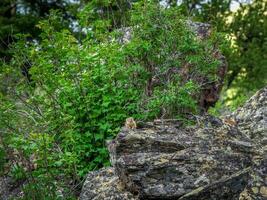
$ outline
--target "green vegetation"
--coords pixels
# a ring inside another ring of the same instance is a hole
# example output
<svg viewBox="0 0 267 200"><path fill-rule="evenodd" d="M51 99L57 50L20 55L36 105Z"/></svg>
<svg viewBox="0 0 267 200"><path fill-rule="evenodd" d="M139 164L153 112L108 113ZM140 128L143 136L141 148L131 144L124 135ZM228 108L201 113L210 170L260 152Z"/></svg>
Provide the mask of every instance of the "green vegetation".
<svg viewBox="0 0 267 200"><path fill-rule="evenodd" d="M242 0L235 1L231 0L214 0L210 1L198 0L185 0L182 4L183 12L190 15L193 19L211 23L218 31L227 33L232 44L230 48L224 52L228 62L228 76L225 82L224 92L222 93L222 97L216 106L217 111L225 108L226 106L231 110L235 109L241 105L252 95L258 90L267 84L267 16L267 2L263 0L242 1ZM232 12L230 8L233 4L240 6L236 12Z"/></svg>
<svg viewBox="0 0 267 200"><path fill-rule="evenodd" d="M232 39L232 47L222 49L229 61L229 72L224 94L236 91L234 95L223 98L212 112L216 113L228 103L233 108L241 104L247 97L247 91L254 91L266 84L266 14L266 3L258 0L249 5L243 5L237 13L231 15L229 7L231 1L213 1L209 3L185 1L179 6L171 1L168 9L149 1L135 1L131 4L116 0L98 1L82 1L78 5L60 1L52 5L49 1L39 1L43 4L35 4L31 1L20 1L22 5L28 8L27 12L11 11L19 5L12 1L5 0L0 5L5 14L0 16L0 37L6 46L1 47L0 79L2 83L0 87L0 170L19 181L26 181L23 189L25 194L24 199L73 199L79 190L83 179L88 172L110 165L105 142L116 135L128 116L144 121L156 118L176 118L183 119L186 113L199 113L195 97L199 94L201 87L191 78L185 83L179 75L159 76L173 66L182 67L184 63L190 63L192 72L205 76L210 81L217 80L216 71L220 62L212 56L213 44L223 37L215 32L209 40L200 41L188 26L186 20L187 14L198 20L212 23L217 31L226 32ZM122 43L124 32L131 31L131 39ZM161 77L155 86L150 87L150 79ZM232 15L232 23L227 23L226 18ZM24 22L30 23L25 31ZM11 26L16 28L10 36ZM77 8L83 8L80 13Z"/></svg>

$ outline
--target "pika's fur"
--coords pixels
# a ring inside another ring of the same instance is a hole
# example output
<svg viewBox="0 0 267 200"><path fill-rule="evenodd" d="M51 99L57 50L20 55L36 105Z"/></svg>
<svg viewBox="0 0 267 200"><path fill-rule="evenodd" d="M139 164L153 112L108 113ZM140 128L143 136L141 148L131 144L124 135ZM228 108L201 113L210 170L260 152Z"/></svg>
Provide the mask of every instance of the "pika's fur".
<svg viewBox="0 0 267 200"><path fill-rule="evenodd" d="M137 127L135 120L131 117L130 117L126 119L125 123L125 127L129 129L136 129Z"/></svg>
<svg viewBox="0 0 267 200"><path fill-rule="evenodd" d="M225 118L224 120L223 118L223 122L228 125L232 126L236 126L237 124L237 122L233 119L229 118Z"/></svg>

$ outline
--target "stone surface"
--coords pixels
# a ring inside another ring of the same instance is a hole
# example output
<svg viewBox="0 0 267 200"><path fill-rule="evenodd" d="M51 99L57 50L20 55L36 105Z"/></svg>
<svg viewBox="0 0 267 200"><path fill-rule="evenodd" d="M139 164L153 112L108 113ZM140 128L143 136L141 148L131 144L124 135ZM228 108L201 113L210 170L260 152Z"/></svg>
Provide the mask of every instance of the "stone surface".
<svg viewBox="0 0 267 200"><path fill-rule="evenodd" d="M14 199L18 199L24 196L23 195L22 189L24 185L24 182L22 181L18 182L14 181L11 177L7 176L1 176L0 179L0 200L7 200Z"/></svg>
<svg viewBox="0 0 267 200"><path fill-rule="evenodd" d="M250 98L244 106L233 113L231 117L235 119L238 124L239 130L248 136L252 140L254 144L257 148L252 158L253 165L252 166L253 168L252 173L250 173L249 183L245 192L246 194L247 199L267 200L267 86L261 90L257 92L254 96Z"/></svg>
<svg viewBox="0 0 267 200"><path fill-rule="evenodd" d="M246 102L244 106L238 109L230 116L235 119L238 124L238 127L240 131L241 131L247 135L255 142L262 146L266 146L267 144L267 87L264 88L260 90Z"/></svg>
<svg viewBox="0 0 267 200"><path fill-rule="evenodd" d="M133 200L137 200L137 199L134 195L129 192L125 190L124 186L121 183L118 178L119 177L115 175L113 168L108 168L97 171L91 172L90 172L87 177L84 183L84 185L82 191L80 195L80 200Z"/></svg>
<svg viewBox="0 0 267 200"><path fill-rule="evenodd" d="M243 134L235 127L223 124L221 120L211 117L199 118L197 126L188 127L184 127L180 121L157 121L153 123L148 123L146 127L140 127L135 130L124 129L120 132L115 140L109 144L109 148L112 164L115 168L116 173L128 190L139 194L139 198L144 199L218 199L222 196L226 199L234 199L235 194L239 194L246 186L249 167L251 164L251 160L250 156L254 149L250 139Z"/></svg>

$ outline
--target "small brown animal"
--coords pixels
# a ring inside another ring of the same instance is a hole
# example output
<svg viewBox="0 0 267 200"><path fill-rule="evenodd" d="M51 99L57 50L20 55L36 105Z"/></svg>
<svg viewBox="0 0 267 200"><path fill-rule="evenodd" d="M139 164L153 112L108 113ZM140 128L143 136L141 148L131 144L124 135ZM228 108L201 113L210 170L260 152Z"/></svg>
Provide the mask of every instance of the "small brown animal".
<svg viewBox="0 0 267 200"><path fill-rule="evenodd" d="M126 119L125 123L125 127L129 129L136 129L137 127L135 120L134 121L133 117L130 117Z"/></svg>
<svg viewBox="0 0 267 200"><path fill-rule="evenodd" d="M223 121L224 123L229 125L232 126L236 126L237 124L237 123L234 119L226 118L227 119L223 119Z"/></svg>

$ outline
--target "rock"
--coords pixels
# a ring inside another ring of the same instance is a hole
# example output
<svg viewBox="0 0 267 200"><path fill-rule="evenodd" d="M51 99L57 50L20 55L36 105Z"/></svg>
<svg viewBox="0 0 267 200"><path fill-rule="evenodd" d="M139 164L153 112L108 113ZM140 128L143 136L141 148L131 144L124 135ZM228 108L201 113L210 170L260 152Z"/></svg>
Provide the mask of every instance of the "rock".
<svg viewBox="0 0 267 200"><path fill-rule="evenodd" d="M124 187L121 183L118 178L119 177L114 174L114 169L112 168L108 168L97 171L91 172L90 172L87 177L84 183L84 185L79 199L82 200L133 200L137 200L137 198L132 194L124 189Z"/></svg>
<svg viewBox="0 0 267 200"><path fill-rule="evenodd" d="M252 158L253 166L252 164L253 169L250 175L249 182L246 191L244 191L246 198L261 200L267 199L267 137L267 87L265 87L248 100L246 104L231 115L238 123L238 129L249 137L257 148Z"/></svg>
<svg viewBox="0 0 267 200"><path fill-rule="evenodd" d="M163 119L160 123L149 123L149 128L139 128L135 130L124 129L120 132L115 140L109 144L109 149L112 159L112 163L119 178L129 191L139 194L139 199L223 199L238 199L240 192L244 189L247 184L249 171L251 164L251 153L255 150L249 138L238 130L237 127L231 127L218 120L218 123L214 123L214 119L210 117L205 117L198 120L199 124L191 127L185 127L175 121L165 124Z"/></svg>
<svg viewBox="0 0 267 200"><path fill-rule="evenodd" d="M1 176L0 179L0 199L3 200L16 199L20 199L22 198L24 194L22 190L23 186L24 188L25 181L14 181L11 177L7 176Z"/></svg>
<svg viewBox="0 0 267 200"><path fill-rule="evenodd" d="M233 118L237 121L239 130L246 134L247 135L255 142L262 146L262 145L266 146L267 136L267 87L264 88L260 90L246 102L244 106L238 109L230 116Z"/></svg>
<svg viewBox="0 0 267 200"><path fill-rule="evenodd" d="M113 167L89 173L83 188L80 199L84 200L95 199L155 199L202 200L206 199L223 200L267 200L267 194L267 123L267 87L258 92L241 108L228 117L229 121L209 116L197 117L197 124L186 128L180 120L158 120L146 123L138 123L137 129L129 129L123 128L114 141L109 142L108 146Z"/></svg>

